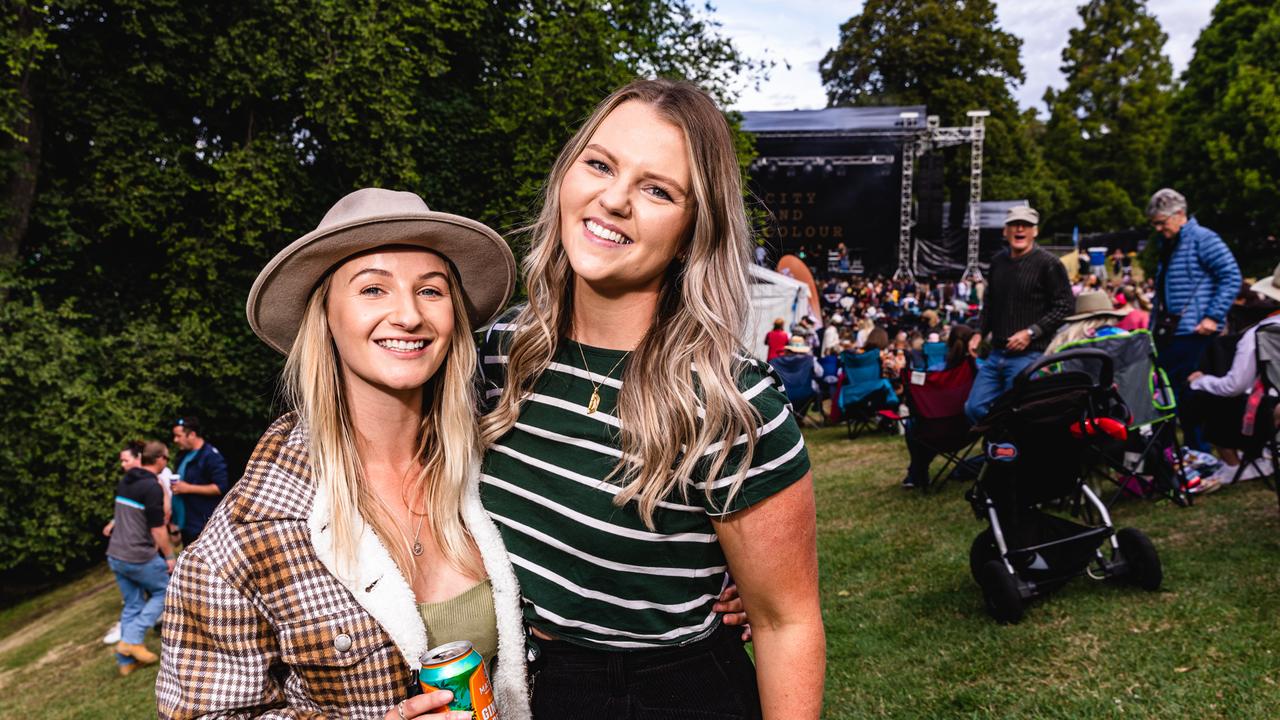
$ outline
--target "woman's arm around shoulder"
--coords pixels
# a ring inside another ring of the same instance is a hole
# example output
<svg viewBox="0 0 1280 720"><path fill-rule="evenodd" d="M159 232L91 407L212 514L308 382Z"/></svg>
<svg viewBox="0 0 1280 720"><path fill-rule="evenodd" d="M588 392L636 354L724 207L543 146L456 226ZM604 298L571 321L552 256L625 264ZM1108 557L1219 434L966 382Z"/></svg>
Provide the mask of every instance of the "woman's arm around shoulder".
<svg viewBox="0 0 1280 720"><path fill-rule="evenodd" d="M817 719L821 713L825 664L825 637L818 590L815 508L812 473L806 473L802 478L751 507L712 520L751 622L763 713L766 720Z"/></svg>

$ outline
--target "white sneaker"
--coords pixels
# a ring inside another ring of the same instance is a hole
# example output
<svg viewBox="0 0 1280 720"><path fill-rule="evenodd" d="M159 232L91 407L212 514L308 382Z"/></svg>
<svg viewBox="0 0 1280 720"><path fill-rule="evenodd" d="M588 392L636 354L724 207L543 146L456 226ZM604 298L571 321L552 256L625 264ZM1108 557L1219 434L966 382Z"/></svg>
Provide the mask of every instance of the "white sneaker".
<svg viewBox="0 0 1280 720"><path fill-rule="evenodd" d="M1248 480L1272 475L1273 470L1273 466L1271 461L1266 458L1259 458L1246 466L1240 477L1241 480Z"/></svg>
<svg viewBox="0 0 1280 720"><path fill-rule="evenodd" d="M111 627L101 641L107 645L113 645L117 643L121 640L121 623L117 621Z"/></svg>

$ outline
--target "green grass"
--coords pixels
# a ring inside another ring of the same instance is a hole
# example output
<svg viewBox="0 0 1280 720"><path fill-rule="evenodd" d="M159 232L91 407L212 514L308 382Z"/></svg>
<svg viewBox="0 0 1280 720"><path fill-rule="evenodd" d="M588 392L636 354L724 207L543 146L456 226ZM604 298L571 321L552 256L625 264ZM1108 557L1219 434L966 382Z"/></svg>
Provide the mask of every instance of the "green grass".
<svg viewBox="0 0 1280 720"><path fill-rule="evenodd" d="M1280 704L1280 582L1275 571L1280 555L1280 519L1274 494L1257 481L1223 490L1184 510L1165 503L1130 501L1113 509L1115 525L1137 527L1150 535L1166 570L1164 586L1156 593L1079 578L1048 598L1032 603L1019 626L998 626L986 616L978 588L968 573L969 542L985 525L974 519L959 484L950 483L936 496L905 492L898 485L906 460L902 440L883 436L848 442L839 428L809 433L817 485L821 586L828 641L827 718L1275 718Z"/></svg>
<svg viewBox="0 0 1280 720"><path fill-rule="evenodd" d="M155 717L154 687L156 667L141 668L126 678L119 678L111 649L101 643L101 637L120 614L120 596L112 574L104 564L63 587L0 612L0 718L72 718L90 720ZM159 640L149 634L147 645L158 652Z"/></svg>
<svg viewBox="0 0 1280 720"><path fill-rule="evenodd" d="M828 639L826 718L1275 718L1280 704L1280 521L1274 493L1256 481L1225 489L1184 510L1166 503L1126 502L1114 509L1116 525L1139 527L1151 537L1165 565L1165 585L1157 594L1078 578L1047 599L1032 603L1019 626L998 626L987 617L967 566L968 543L982 528L963 499L964 487L953 482L935 496L904 492L898 485L907 459L900 438L882 436L846 441L842 427L807 432L817 485L822 592ZM119 611L119 595L105 565L59 589L0 612L0 720L37 717L101 719L154 717L154 668L145 668L124 679L117 677L110 651L99 639Z"/></svg>

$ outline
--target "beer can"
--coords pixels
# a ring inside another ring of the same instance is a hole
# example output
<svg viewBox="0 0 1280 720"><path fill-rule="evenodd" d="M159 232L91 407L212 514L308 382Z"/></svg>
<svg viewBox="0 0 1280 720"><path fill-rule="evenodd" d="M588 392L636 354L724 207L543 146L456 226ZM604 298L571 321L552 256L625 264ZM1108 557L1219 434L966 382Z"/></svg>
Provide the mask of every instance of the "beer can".
<svg viewBox="0 0 1280 720"><path fill-rule="evenodd" d="M493 690L481 656L469 641L456 641L429 650L420 657L422 667L419 673L419 683L425 693L443 689L453 692L453 699L447 707L437 711L442 713L446 710L471 711L473 720L498 720L498 709L494 701Z"/></svg>

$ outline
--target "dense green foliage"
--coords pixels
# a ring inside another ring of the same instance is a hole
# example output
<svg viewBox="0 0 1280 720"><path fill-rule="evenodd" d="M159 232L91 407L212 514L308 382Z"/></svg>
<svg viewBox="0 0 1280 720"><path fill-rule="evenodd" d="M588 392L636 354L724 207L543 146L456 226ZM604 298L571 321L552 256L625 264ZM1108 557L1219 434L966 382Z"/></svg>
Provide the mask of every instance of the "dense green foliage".
<svg viewBox="0 0 1280 720"><path fill-rule="evenodd" d="M1280 145L1280 6L1268 0L1220 0L1208 25L1197 40L1194 55L1183 77L1183 85L1172 104L1173 125L1166 156L1170 165L1170 184L1183 191L1201 222L1219 232L1232 245L1246 272L1270 273L1280 253L1280 244L1266 238L1280 233Z"/></svg>
<svg viewBox="0 0 1280 720"><path fill-rule="evenodd" d="M1143 0L1092 0L1078 8L1084 26L1070 31L1069 42L1062 55L1066 86L1060 90L1048 90L1044 98L1050 112L1045 134L1045 158L1052 172L1066 185L1068 202L1045 224L1066 229L1078 224L1084 232L1142 226L1146 201L1157 186L1168 132L1167 110L1172 80L1171 62L1161 51L1167 37Z"/></svg>
<svg viewBox="0 0 1280 720"><path fill-rule="evenodd" d="M997 26L994 0L959 2L952 0L868 0L860 11L841 26L839 44L821 60L820 70L830 106L923 104L946 125L967 125L966 111L987 108L983 196L993 198L1026 198L1043 211L1056 207L1060 191L1046 171L1037 140L1038 127L1031 114L1020 114L1010 88L1026 80L1020 58L1021 40ZM947 187L968 190L968 153L957 153L947 169Z"/></svg>
<svg viewBox="0 0 1280 720"><path fill-rule="evenodd" d="M731 78L761 69L740 56L702 11L684 0L442 0L424 3L326 0L195 3L172 0L60 0L9 3L0 24L0 129L1 227L14 242L0 250L14 277L0 285L12 295L1 316L0 401L5 407L0 438L0 569L54 571L96 550L97 531L110 514L116 449L130 436L166 437L172 413L201 414L210 440L230 458L233 475L273 413L274 378L281 361L252 336L243 318L244 300L255 273L278 248L311 229L336 198L358 187L375 185L416 191L434 208L479 218L503 231L524 224L535 211L540 183L572 129L608 91L640 73L693 79L724 99Z"/></svg>

